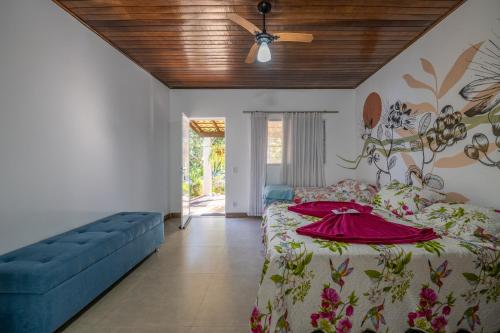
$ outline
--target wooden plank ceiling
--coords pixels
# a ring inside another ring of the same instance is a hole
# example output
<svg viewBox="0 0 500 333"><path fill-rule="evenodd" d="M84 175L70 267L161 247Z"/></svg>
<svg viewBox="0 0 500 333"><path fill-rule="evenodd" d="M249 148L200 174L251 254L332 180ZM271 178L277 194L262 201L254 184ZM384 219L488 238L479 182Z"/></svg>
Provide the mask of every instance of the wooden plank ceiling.
<svg viewBox="0 0 500 333"><path fill-rule="evenodd" d="M53 0L169 87L174 88L354 88L375 72L463 2L457 0L274 0L272 11L266 18L269 32L302 32L315 34L312 44L283 42L271 44L272 60L268 63L244 64L245 57L254 40L252 35L226 18L228 13L236 13L261 27L261 17L256 8L257 1L230 0Z"/></svg>

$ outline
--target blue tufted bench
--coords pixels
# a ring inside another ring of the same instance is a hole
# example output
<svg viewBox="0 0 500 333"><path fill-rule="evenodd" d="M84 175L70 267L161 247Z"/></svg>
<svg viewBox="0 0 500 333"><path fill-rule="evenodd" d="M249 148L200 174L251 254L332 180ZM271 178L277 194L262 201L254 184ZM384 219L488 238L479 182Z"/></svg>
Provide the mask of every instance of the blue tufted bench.
<svg viewBox="0 0 500 333"><path fill-rule="evenodd" d="M162 214L155 213L129 212L116 214L53 237L0 256L0 332L52 332L76 314L90 302L164 242L164 230Z"/></svg>

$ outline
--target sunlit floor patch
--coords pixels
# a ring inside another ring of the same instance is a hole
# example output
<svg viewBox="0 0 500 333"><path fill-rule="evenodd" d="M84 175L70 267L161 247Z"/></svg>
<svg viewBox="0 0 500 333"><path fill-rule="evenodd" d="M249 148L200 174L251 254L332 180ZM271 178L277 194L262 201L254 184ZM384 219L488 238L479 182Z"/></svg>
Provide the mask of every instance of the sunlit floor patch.
<svg viewBox="0 0 500 333"><path fill-rule="evenodd" d="M225 195L213 195L211 196L202 196L191 200L190 205L190 211L191 215L195 216L210 215L225 215Z"/></svg>

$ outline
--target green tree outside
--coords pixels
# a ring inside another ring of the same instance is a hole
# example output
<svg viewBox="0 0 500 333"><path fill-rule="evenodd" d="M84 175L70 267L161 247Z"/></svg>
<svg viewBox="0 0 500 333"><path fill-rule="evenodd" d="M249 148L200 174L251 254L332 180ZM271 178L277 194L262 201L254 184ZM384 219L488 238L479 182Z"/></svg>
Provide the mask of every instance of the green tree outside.
<svg viewBox="0 0 500 333"><path fill-rule="evenodd" d="M191 183L190 192L191 197L196 197L202 195L203 174L204 176L203 165L203 138L199 136L196 132L190 129L190 166L189 171ZM225 176L225 138L211 138L211 152L209 158L212 170L212 192L215 194L224 194Z"/></svg>

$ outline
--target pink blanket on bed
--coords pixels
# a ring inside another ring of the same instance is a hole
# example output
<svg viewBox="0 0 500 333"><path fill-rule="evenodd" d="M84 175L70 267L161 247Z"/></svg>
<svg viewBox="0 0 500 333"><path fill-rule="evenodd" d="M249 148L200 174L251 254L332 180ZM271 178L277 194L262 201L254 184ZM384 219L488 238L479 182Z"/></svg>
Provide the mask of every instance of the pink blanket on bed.
<svg viewBox="0 0 500 333"><path fill-rule="evenodd" d="M299 228L295 231L300 234L323 239L352 243L369 244L390 244L413 243L431 240L440 237L430 228L425 228L421 229L387 221L381 217L371 213L372 209L370 206L366 206L351 202L336 202L321 201L317 202L310 202L294 206L290 206L288 210L301 214L323 218L321 220Z"/></svg>

